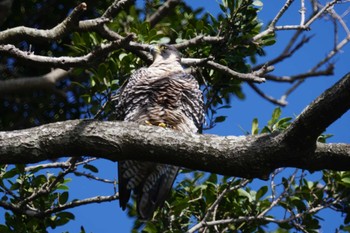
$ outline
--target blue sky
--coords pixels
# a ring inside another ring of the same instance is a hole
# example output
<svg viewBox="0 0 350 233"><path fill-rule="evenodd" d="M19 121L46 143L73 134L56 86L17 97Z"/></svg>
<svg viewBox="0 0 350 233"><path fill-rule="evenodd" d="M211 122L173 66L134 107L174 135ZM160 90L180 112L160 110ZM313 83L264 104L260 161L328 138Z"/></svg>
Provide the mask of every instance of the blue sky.
<svg viewBox="0 0 350 233"><path fill-rule="evenodd" d="M111 203L97 204L79 207L72 211L76 215L76 220L63 227L50 231L55 233L67 231L72 232L79 232L82 224L87 232L102 232L106 233L119 232L129 232L133 221L128 219L126 212L122 212L117 201L116 201ZM241 135L246 131L250 131L252 119L258 117L261 125L265 125L269 119L275 106L260 97L244 83L242 87L247 98L243 101L232 99L232 109L225 110L221 113L228 116L227 120L207 133L222 135ZM304 72L312 68L318 60L329 52L333 41L331 23L320 20L306 33L315 35L309 44L290 59L276 66L273 74L284 75L290 75ZM298 115L308 104L345 74L349 71L350 45L343 49L342 53L332 60L336 63L335 75L328 77L319 77L308 80L301 86L287 99L289 105L282 109L282 117ZM85 198L97 195L112 195L114 191L112 185L104 185L93 181L81 182L72 181L71 186L71 200L75 197ZM331 142L343 142L350 143L349 132L349 112L335 123L327 129L327 133L335 134L329 141ZM265 49L267 56L259 58L258 63L269 60L280 53L291 35L291 31L277 33L277 44ZM264 1L264 5L259 15L260 20L266 25L279 10L285 1ZM101 160L94 164L99 167L101 177L113 180L117 175L117 167L116 163ZM267 82L258 86L268 94L277 98L289 88L290 84ZM291 8L278 24L298 24L300 19L299 10L299 1L295 1ZM216 0L201 1L197 0L186 0L194 7L200 6L215 16L220 10ZM334 224L322 224L322 232L334 232ZM339 216L332 214L331 222L339 222ZM337 9L346 9L350 4L341 4ZM2 215L0 213L0 222L3 222ZM263 181L257 181L259 185ZM345 19L349 19L349 15Z"/></svg>

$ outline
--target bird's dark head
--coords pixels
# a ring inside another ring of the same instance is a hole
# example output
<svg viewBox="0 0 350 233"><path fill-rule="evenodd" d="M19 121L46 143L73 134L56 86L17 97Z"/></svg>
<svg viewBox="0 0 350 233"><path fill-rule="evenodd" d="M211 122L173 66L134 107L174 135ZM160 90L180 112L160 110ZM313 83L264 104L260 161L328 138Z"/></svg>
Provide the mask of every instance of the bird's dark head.
<svg viewBox="0 0 350 233"><path fill-rule="evenodd" d="M181 58L180 52L173 46L171 45L164 44L161 44L157 45L151 45L150 50L151 53L154 61L160 60L160 59L164 61L165 60L173 61L175 60L179 62L180 62Z"/></svg>

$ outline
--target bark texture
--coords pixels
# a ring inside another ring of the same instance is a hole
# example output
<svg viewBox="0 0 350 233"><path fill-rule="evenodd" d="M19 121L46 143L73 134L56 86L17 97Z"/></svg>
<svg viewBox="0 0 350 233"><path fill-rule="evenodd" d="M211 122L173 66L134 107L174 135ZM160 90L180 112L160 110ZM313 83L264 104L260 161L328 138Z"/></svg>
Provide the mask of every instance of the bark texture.
<svg viewBox="0 0 350 233"><path fill-rule="evenodd" d="M350 144L317 144L316 148L312 153L310 150L300 151L297 146L292 146L280 141L280 135L243 136L234 136L222 137L214 135L202 135L176 132L158 127L146 126L123 122L104 122L85 120L74 120L49 124L34 128L9 132L0 132L0 163L12 164L19 163L31 163L68 156L94 156L115 161L128 159L154 161L231 176L267 178L270 172L279 167L297 167L310 170L330 169L339 170L347 170L350 166Z"/></svg>
<svg viewBox="0 0 350 233"><path fill-rule="evenodd" d="M272 171L279 167L296 167L311 170L331 169L336 170L348 170L350 166L350 144L323 144L317 143L317 137L332 123L344 114L350 107L350 74L344 76L341 80L322 94L305 109L289 127L284 132L254 136L234 136L222 137L214 135L203 135L177 132L159 127L144 126L126 122L104 122L88 120L77 120L53 123L33 128L8 132L0 132L0 163L8 164L23 163L33 163L63 157L93 156L108 159L113 161L128 160L150 161L164 163L226 175L253 178L267 178Z"/></svg>

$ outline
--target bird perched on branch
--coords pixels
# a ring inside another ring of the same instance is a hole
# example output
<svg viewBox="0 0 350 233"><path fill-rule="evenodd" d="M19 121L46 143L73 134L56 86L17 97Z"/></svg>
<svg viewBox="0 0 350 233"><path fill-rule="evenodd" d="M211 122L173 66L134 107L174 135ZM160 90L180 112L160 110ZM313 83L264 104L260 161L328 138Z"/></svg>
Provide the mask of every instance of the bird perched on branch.
<svg viewBox="0 0 350 233"><path fill-rule="evenodd" d="M115 113L118 120L131 121L146 125L153 125L180 131L196 133L201 126L203 119L203 100L202 93L196 80L192 75L185 72L180 62L181 58L179 53L176 48L170 45L160 44L162 45L152 46L151 51L153 58L153 63L147 68L140 68L133 73L126 84L121 88L113 98L115 105ZM137 210L140 218L145 219L151 218L156 208L162 206L170 191L179 169L179 167L151 162L146 162L127 160L118 162L119 196L120 207L125 210L128 201L133 191L137 204Z"/></svg>

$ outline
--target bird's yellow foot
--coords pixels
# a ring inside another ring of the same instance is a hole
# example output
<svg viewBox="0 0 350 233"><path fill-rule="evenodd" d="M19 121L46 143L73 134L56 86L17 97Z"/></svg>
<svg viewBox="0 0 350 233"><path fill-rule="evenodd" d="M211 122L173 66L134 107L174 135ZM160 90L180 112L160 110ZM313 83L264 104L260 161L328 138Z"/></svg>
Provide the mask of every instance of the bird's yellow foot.
<svg viewBox="0 0 350 233"><path fill-rule="evenodd" d="M146 125L151 125L153 124L149 121L147 120L145 121Z"/></svg>
<svg viewBox="0 0 350 233"><path fill-rule="evenodd" d="M167 128L167 125L164 123L162 122L157 125L164 128Z"/></svg>

